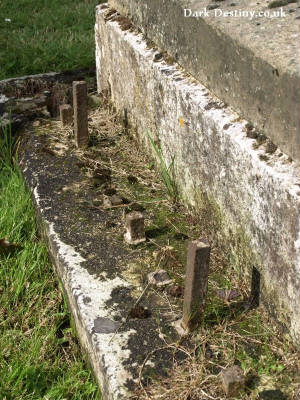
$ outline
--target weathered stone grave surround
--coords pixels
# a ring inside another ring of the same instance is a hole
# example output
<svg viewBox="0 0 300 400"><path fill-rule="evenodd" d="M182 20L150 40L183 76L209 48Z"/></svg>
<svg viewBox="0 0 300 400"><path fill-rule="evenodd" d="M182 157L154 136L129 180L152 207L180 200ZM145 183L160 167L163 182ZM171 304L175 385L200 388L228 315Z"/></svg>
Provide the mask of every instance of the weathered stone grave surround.
<svg viewBox="0 0 300 400"><path fill-rule="evenodd" d="M133 252L132 247L117 237L116 233L109 228L117 220L122 221L123 209L115 210L112 215L106 208L91 207L95 196L95 190L80 169L80 158L72 146L61 153L43 151L49 144L50 133L46 136L36 135L32 132L24 137L21 148L20 165L25 180L32 193L35 206L42 231L47 242L51 258L61 281L75 324L80 342L89 358L99 385L103 399L108 400L128 399L133 390L138 386L140 368L145 358L155 349L161 349L150 357L144 367L143 372L147 374L153 368L157 374L163 374L164 368L172 368L173 349L162 349L166 344L161 335L156 313L152 313L147 319L127 318L129 312L137 302L137 296L141 299L140 304L150 311L161 306L159 297L132 282L125 273L128 264L139 262L140 251ZM179 337L172 327L167 315L162 311L159 318L160 324L168 329L169 337L175 340Z"/></svg>
<svg viewBox="0 0 300 400"><path fill-rule="evenodd" d="M26 128L22 131L19 164L34 201L41 230L47 242L51 257L61 281L75 322L79 339L89 357L97 379L100 384L102 397L106 399L123 399L131 397L131 393L140 381L140 367L142 381L147 379L147 368L153 368L157 374L162 374L165 368L170 368L175 357L181 359L185 357L181 348L175 356L173 346L167 347L168 340L178 340L178 334L185 335L201 321L205 305L208 279L210 250L208 242L199 240L191 241L188 250L183 312L172 308L172 317L165 309L161 296L150 290L150 286L163 287L173 283L166 271L161 270L148 273L148 283L143 289L135 279L131 280L128 262L139 261L141 251L132 251L132 247L146 241L143 212L134 211L123 215L126 231L123 241L109 228L116 219L122 219L122 208L109 212L112 202L125 206L122 197L103 195L103 207L92 206L95 202L95 184L111 183L112 170L96 167L88 181L80 169L82 150L86 148L89 140L87 100L88 84L84 81L73 81L73 107L69 104L60 104L61 126L74 126L74 145L67 146L61 131L59 136L54 129L46 135L30 130L41 123L26 124ZM243 371L239 369L233 374L231 368L225 368L222 381L225 392L233 394L243 389ZM168 336L161 335L161 324L168 330ZM40 80L40 76L30 76L30 83ZM150 310L160 308L158 324L156 314ZM182 346L190 346L189 340L180 342ZM23 84L25 78L18 78Z"/></svg>
<svg viewBox="0 0 300 400"><path fill-rule="evenodd" d="M299 132L295 135L298 123L295 118L299 92L299 66L294 57L297 53L290 35L280 34L273 43L283 45L288 41L290 48L283 50L284 56L277 56L266 43L266 38L270 38L272 30L265 27L266 37L246 31L243 35L239 25L234 25L232 33L229 25L210 20L195 19L183 22L183 11L180 1L166 0L111 0L112 9L105 5L98 6L95 30L98 91L109 90L116 107L136 130L141 141L151 150L147 137L147 132L160 143L167 165L174 157L174 169L176 182L186 203L194 207L201 206L201 193L205 193L218 204L222 211L227 225L226 231L240 229L247 235L249 243L258 258L252 261L261 273L261 301L283 326L287 327L295 343L300 337L300 261L299 214L300 192L299 169L297 162L291 160L290 155L297 157L296 145L299 141ZM250 134L256 131L228 104L238 110L258 128L262 127L276 145L282 146L286 153L275 146L261 134ZM184 69L176 63L170 64L170 56L176 57ZM129 15L136 24L137 29L122 14ZM214 96L205 86L210 87L222 100ZM192 78L189 72L201 80L206 86ZM286 30L291 33L295 29L294 25ZM159 51L151 39L160 46ZM202 52L197 41L204 47ZM220 49L218 40L223 43Z"/></svg>

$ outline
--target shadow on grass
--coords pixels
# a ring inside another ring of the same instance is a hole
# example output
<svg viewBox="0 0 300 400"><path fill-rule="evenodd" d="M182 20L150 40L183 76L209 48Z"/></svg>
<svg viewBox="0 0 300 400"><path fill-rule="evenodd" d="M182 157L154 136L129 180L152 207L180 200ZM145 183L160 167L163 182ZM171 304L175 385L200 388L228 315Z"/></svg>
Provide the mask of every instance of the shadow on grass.
<svg viewBox="0 0 300 400"><path fill-rule="evenodd" d="M153 239L159 237L159 236L167 234L169 231L169 227L167 226L161 226L163 227L159 227L146 230L146 237L150 239Z"/></svg>

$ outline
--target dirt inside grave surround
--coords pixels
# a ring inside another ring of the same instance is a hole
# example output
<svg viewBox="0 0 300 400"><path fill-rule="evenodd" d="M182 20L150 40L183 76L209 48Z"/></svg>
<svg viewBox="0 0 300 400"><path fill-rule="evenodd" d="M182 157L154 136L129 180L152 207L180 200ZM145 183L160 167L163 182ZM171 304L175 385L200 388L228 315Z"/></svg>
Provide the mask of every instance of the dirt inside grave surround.
<svg viewBox="0 0 300 400"><path fill-rule="evenodd" d="M250 289L230 263L230 256L214 237L215 225L218 218L217 211L197 213L187 209L169 196L152 159L141 150L133 132L125 128L107 100L99 98L100 108L92 107L89 112L90 145L87 150L75 149L72 127L62 127L60 121L53 119L39 119L22 131L19 160L27 151L32 152L32 163L45 170L45 176L56 177L48 188L49 196L48 213L67 221L68 229L63 229L60 233L63 240L72 245L90 261L86 267L93 274L101 273L103 265L96 254L102 254L104 259L110 261L110 275L121 276L133 285L133 289L115 294L113 302L117 300L121 318L130 315L126 324L133 327L140 323L139 316L155 325L159 332L158 339L153 341L149 337L148 345L143 348L143 342L129 344L134 355L136 345L141 355L132 371L136 377L141 376L138 387L128 383L136 399L225 399L219 375L222 368L236 364L243 366L246 377L246 388L239 399L295 399L299 397L299 365L297 354L276 330L263 311L249 304ZM170 325L181 316L187 244L190 239L207 238L212 245L207 305L204 318L198 329L187 340L179 339ZM135 247L128 245L124 242L124 221L126 213L134 210L144 212L147 241ZM139 305L141 309L131 312L134 304L147 284L147 273L161 269L166 270L173 282L166 287L149 286ZM122 204L105 208L103 202L104 196L116 195L122 199ZM94 179L93 171L99 169L110 170L111 178L101 181ZM146 365L146 361L156 360L156 368ZM104 242L96 241L100 234ZM144 334L148 335L146 322ZM142 308L148 312L139 313ZM129 358L128 365L134 361Z"/></svg>

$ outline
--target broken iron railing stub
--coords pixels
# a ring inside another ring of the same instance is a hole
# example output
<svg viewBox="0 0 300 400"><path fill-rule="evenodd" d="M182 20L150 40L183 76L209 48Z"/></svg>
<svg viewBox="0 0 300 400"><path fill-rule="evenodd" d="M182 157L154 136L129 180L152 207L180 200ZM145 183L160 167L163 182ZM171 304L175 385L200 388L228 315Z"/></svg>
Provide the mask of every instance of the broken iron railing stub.
<svg viewBox="0 0 300 400"><path fill-rule="evenodd" d="M111 182L111 170L106 168L95 168L91 173L92 182L94 187L98 187L102 186L102 187L110 184Z"/></svg>
<svg viewBox="0 0 300 400"><path fill-rule="evenodd" d="M130 213L126 214L125 220L125 224L126 232L124 236L125 241L130 244L136 245L138 244L146 241L145 231L144 224L144 217L142 213L140 212L135 211Z"/></svg>
<svg viewBox="0 0 300 400"><path fill-rule="evenodd" d="M259 306L260 302L260 284L261 278L259 270L255 267L253 267L252 270L251 289L250 297L249 301L251 305L251 307L255 308Z"/></svg>
<svg viewBox="0 0 300 400"><path fill-rule="evenodd" d="M188 248L187 261L185 285L184 298L182 325L184 329L189 329L198 324L202 318L205 306L206 298L209 268L210 252L211 248L207 242L202 240L195 240L190 242Z"/></svg>
<svg viewBox="0 0 300 400"><path fill-rule="evenodd" d="M211 248L206 240L201 239L191 241L188 246L187 261L184 294L183 317L175 323L175 327L179 334L183 335L186 334L200 323L204 312L206 300L207 288L209 269L210 252Z"/></svg>
<svg viewBox="0 0 300 400"><path fill-rule="evenodd" d="M122 205L123 203L123 199L119 196L116 194L114 194L110 196L106 195L103 195L103 207L105 208L109 208Z"/></svg>
<svg viewBox="0 0 300 400"><path fill-rule="evenodd" d="M165 270L161 269L162 270L157 270L153 272L151 272L147 274L148 282L153 285L156 286L161 287L166 286L172 283L172 281L169 276L167 272Z"/></svg>
<svg viewBox="0 0 300 400"><path fill-rule="evenodd" d="M238 365L234 365L230 367L223 370L222 371L220 375L222 382L223 388L227 397L235 397L244 389L245 385L245 379L243 371Z"/></svg>
<svg viewBox="0 0 300 400"><path fill-rule="evenodd" d="M63 126L67 126L72 124L73 122L73 109L71 105L67 104L63 104L59 106L60 114L60 118L62 125Z"/></svg>
<svg viewBox="0 0 300 400"><path fill-rule="evenodd" d="M88 113L87 90L87 83L84 81L73 81L73 96L74 118L74 125L75 143L78 148L87 148L89 143L88 120Z"/></svg>

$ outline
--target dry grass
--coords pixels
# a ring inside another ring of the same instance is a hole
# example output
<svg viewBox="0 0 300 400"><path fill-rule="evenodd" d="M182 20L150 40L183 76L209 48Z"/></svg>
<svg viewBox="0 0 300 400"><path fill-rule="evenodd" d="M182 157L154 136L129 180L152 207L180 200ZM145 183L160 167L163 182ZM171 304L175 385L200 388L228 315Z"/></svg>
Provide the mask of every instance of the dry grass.
<svg viewBox="0 0 300 400"><path fill-rule="evenodd" d="M246 389L236 398L245 400L264 399L284 399L295 400L299 398L299 389L298 368L299 362L298 355L282 338L274 328L267 333L263 326L253 333L248 332L238 333L237 329L239 322L251 321L254 313L258 313L254 310L252 314L243 316L240 321L236 320L231 322L225 321L211 328L202 327L199 331L190 337L192 345L183 347L178 343L166 344L165 348L174 348L174 355L178 351L184 352L187 356L184 362L179 363L174 356L173 365L167 377L155 379L148 385L144 385L143 380L139 380L139 388L131 398L135 400L161 399L166 400L204 400L208 399L221 400L227 400L221 385L220 372L225 368L235 364L241 365L244 371L246 382ZM244 358L241 363L240 351L247 348L260 354L259 359L255 360L257 354L253 357ZM154 349L152 353L148 354L140 368L140 379L145 365L155 352L162 349ZM269 391L274 397L259 397L259 393L264 393ZM260 318L266 318L261 311ZM278 398L276 393L280 389Z"/></svg>

